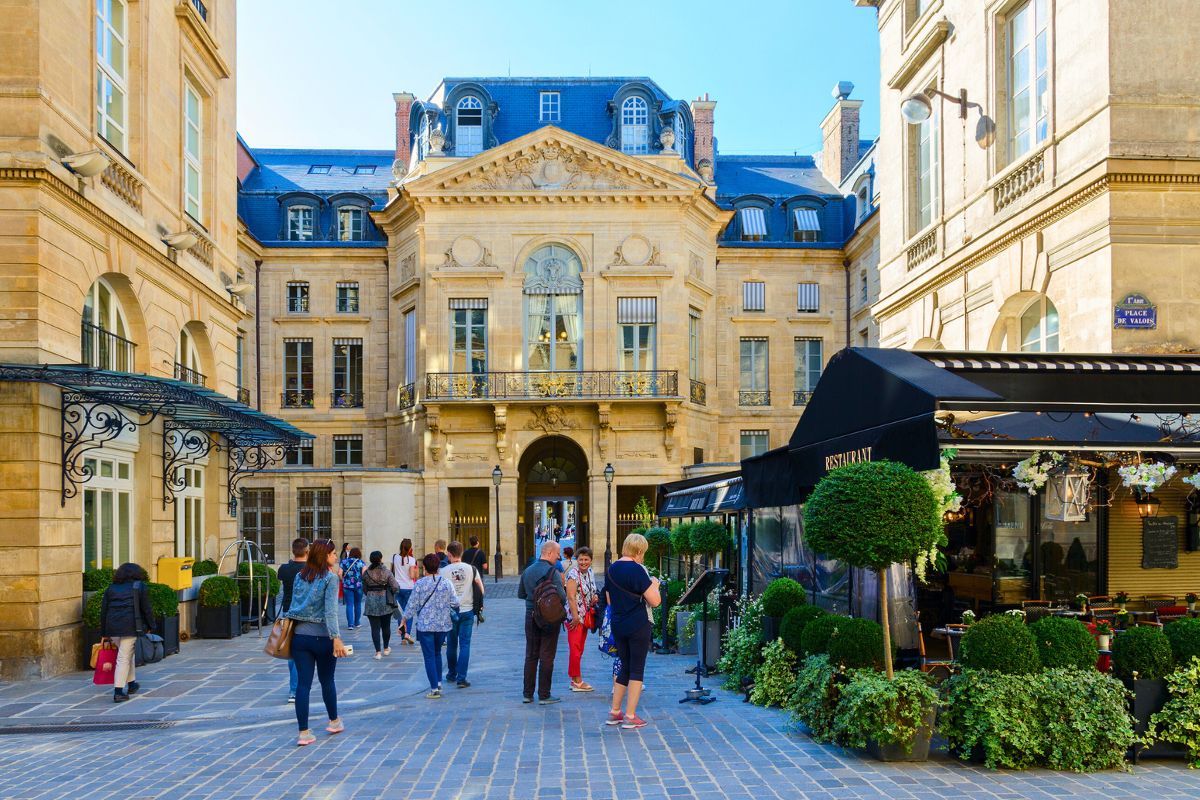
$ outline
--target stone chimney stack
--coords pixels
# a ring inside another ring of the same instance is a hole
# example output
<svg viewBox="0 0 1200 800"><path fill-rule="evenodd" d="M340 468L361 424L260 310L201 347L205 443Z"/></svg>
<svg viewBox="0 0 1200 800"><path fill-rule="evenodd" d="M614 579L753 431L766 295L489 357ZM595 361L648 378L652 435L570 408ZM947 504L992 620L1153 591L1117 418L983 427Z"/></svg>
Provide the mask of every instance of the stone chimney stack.
<svg viewBox="0 0 1200 800"><path fill-rule="evenodd" d="M714 109L717 101L711 101L706 93L702 99L698 98L690 104L694 125L693 148L693 163L699 173L703 162L707 160L709 169L715 168L715 153L713 132L714 126Z"/></svg>
<svg viewBox="0 0 1200 800"><path fill-rule="evenodd" d="M395 159L405 165L409 162L411 153L409 124L411 108L415 98L412 93L393 93L395 104Z"/></svg>
<svg viewBox="0 0 1200 800"><path fill-rule="evenodd" d="M820 169L831 183L840 184L858 161L860 112L863 101L848 99L854 87L850 81L841 81L832 90L836 103L822 122L823 144Z"/></svg>

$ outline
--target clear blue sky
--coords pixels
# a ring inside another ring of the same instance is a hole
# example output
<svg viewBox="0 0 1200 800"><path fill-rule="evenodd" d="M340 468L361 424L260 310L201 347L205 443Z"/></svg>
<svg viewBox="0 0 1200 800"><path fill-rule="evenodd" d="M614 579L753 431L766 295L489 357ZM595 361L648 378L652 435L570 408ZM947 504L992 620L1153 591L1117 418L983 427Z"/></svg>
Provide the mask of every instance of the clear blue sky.
<svg viewBox="0 0 1200 800"><path fill-rule="evenodd" d="M879 62L875 12L844 0L415 0L242 0L238 4L238 130L252 147L391 148L394 140L393 92L408 91L425 98L443 76L527 76L646 75L675 98L692 99L706 92L717 101L715 130L723 153L815 153L820 147L819 123L832 104L831 89L839 79L855 83L854 97L863 99L862 138L874 138L878 131Z"/></svg>

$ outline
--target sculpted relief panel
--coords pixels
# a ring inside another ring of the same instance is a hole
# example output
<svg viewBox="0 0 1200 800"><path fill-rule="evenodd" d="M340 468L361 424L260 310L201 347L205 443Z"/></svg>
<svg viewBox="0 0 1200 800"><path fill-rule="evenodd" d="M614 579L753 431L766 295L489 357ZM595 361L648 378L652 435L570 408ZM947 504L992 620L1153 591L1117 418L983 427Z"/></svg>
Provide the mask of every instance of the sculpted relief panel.
<svg viewBox="0 0 1200 800"><path fill-rule="evenodd" d="M605 165L582 154L557 146L550 146L532 152L523 154L509 162L500 164L474 181L468 181L465 188L518 191L553 190L616 190L633 188L629 182Z"/></svg>

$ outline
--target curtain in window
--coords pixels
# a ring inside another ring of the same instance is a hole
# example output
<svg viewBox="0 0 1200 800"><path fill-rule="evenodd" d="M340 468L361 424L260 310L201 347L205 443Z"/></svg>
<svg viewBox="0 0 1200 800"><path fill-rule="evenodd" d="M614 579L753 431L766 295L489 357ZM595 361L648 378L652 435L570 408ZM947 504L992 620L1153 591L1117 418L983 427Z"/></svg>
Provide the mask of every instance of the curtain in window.
<svg viewBox="0 0 1200 800"><path fill-rule="evenodd" d="M566 339L559 338L557 344L557 353L554 368L560 370L577 369L579 365L578 350L581 339L580 332L580 320L578 310L579 299L577 295L560 295L555 297L556 312L563 330L566 334Z"/></svg>
<svg viewBox="0 0 1200 800"><path fill-rule="evenodd" d="M527 295L527 324L526 337L528 350L527 357L527 365L529 370L544 370L550 368L549 342L549 329L547 317L551 297L546 295Z"/></svg>

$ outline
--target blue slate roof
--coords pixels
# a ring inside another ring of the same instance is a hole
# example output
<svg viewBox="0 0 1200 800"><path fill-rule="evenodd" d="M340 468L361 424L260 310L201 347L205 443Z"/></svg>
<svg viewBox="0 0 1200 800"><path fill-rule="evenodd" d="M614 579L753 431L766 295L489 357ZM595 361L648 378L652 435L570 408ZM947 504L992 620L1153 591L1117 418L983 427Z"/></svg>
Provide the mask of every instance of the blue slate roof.
<svg viewBox="0 0 1200 800"><path fill-rule="evenodd" d="M762 156L748 155L727 156L718 154L715 160L715 178L718 204L725 209L734 209L746 202L763 207L767 227L767 237L765 241L742 242L736 216L722 236L721 246L758 248L783 246L801 248L840 246L852 232L853 208L817 167L813 156L766 155ZM790 211L796 205L785 202L794 198L811 198L815 202L796 201L817 210L821 228L820 241L813 243L792 242ZM766 198L765 204L756 198Z"/></svg>

